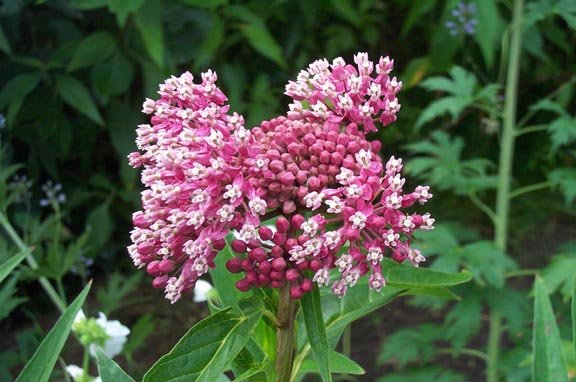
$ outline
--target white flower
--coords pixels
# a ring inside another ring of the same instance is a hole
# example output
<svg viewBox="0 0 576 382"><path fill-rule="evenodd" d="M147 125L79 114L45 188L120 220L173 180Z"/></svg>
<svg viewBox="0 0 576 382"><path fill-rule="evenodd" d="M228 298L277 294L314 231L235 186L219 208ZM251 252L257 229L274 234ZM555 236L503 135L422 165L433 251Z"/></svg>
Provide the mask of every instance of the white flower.
<svg viewBox="0 0 576 382"><path fill-rule="evenodd" d="M66 367L66 371L72 378L75 382L82 382L86 381L85 374L84 370L80 367L76 365L67 365ZM92 381L93 382L100 382L102 381L100 377L99 376L92 379L91 376L88 380Z"/></svg>
<svg viewBox="0 0 576 382"><path fill-rule="evenodd" d="M209 293L213 288L213 287L209 282L199 279L196 283L194 290L194 296L193 301L196 302L202 302L207 301L209 297Z"/></svg>
<svg viewBox="0 0 576 382"><path fill-rule="evenodd" d="M89 346L90 353L94 358L96 355L96 348L100 348L108 357L112 358L121 353L123 347L127 340L127 336L131 333L129 329L116 320L108 320L104 313L100 312L98 318L87 318L84 312L80 310L75 318L72 328L80 337L82 343Z"/></svg>
<svg viewBox="0 0 576 382"><path fill-rule="evenodd" d="M130 329L124 326L117 320L108 320L104 313L99 312L99 316L96 321L105 331L109 338L106 340L102 349L107 356L111 358L121 353L123 347L127 340L127 337L130 333ZM95 346L99 345L90 345L90 354L95 357Z"/></svg>

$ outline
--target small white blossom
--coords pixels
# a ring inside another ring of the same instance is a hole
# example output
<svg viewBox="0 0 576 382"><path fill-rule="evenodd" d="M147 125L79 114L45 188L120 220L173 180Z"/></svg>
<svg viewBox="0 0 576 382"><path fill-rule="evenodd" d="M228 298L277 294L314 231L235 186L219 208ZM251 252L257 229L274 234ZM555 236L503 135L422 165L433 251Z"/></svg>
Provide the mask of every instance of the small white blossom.
<svg viewBox="0 0 576 382"><path fill-rule="evenodd" d="M209 297L209 293L213 288L213 287L209 282L199 279L198 281L197 279L194 289L194 296L193 301L196 302L202 302L207 301Z"/></svg>

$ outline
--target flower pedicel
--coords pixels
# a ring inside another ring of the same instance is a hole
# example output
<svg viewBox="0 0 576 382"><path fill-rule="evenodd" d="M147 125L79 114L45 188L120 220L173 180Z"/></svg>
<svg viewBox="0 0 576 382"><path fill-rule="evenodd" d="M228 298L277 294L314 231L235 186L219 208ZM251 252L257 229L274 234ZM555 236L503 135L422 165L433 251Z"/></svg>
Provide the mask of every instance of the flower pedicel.
<svg viewBox="0 0 576 382"><path fill-rule="evenodd" d="M143 210L133 214L132 244L127 248L136 266L145 268L153 278L153 287L165 289L167 299L174 302L214 265L214 258L225 245L225 237L232 229L238 232L231 246L236 256L227 262L228 271L245 275L236 285L242 292L254 287L290 287L290 296L299 298L316 284L329 286L340 297L364 275L368 276L370 287L379 291L385 284L380 262L386 255L399 262L407 260L416 266L425 258L410 246L412 234L416 229L432 229L434 220L429 214L405 213L405 209L416 203L423 204L432 197L427 186L418 186L413 192L403 192L405 180L401 175L402 160L392 157L384 163L379 155L381 142L369 140L366 135L377 130L376 124L387 125L395 120L400 107L396 95L403 84L390 75L394 62L386 57L374 64L364 52L354 56L355 65L346 64L342 59L316 61L298 75L297 81L288 83L285 93L294 100L287 114L262 123L251 130L245 129L243 117L229 111L225 96L216 85L217 75L211 71L203 73L201 83L194 83L191 73L168 79L159 89L160 100L145 100L143 112L151 115L151 124L140 125L137 130L137 147L142 151L129 154L130 165L143 168L142 181L146 188L142 193ZM260 223L276 216L275 230ZM338 269L338 276L330 280L331 269Z"/></svg>

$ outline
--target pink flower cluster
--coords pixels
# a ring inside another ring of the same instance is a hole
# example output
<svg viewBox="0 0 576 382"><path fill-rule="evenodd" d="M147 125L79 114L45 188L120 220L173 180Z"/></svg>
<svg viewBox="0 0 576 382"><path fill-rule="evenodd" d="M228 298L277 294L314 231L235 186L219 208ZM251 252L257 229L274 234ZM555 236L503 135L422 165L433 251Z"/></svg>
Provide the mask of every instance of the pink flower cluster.
<svg viewBox="0 0 576 382"><path fill-rule="evenodd" d="M143 112L152 114L151 125L139 125L137 143L139 151L128 156L133 167L143 166L142 181L146 187L142 194L143 210L135 213L130 254L135 264L154 276L153 287L165 289L166 297L174 302L214 265L214 258L225 245L224 239L231 230L237 236L230 246L237 255L226 263L231 272L245 275L236 285L242 292L254 287L289 287L292 298L299 298L316 284L331 285L334 293L340 297L363 276L369 274L369 287L379 291L385 284L380 263L384 256L418 265L425 258L410 246L412 234L416 229L432 229L434 220L427 214L408 214L402 210L416 203L423 204L432 196L427 186L418 186L413 192L403 193L404 180L401 176L402 160L392 157L384 164L379 155L381 143L366 139L366 133L376 130L375 122L386 125L395 120L399 105L396 96L402 83L388 76L394 62L382 57L375 66L364 52L354 56L356 66L348 65L339 57L331 65L325 60L316 61L298 75L298 81L287 84L286 93L294 100L287 115L274 118L248 131L243 125L243 118L235 113L229 114L225 96L215 84L216 74L210 71L203 74L201 83L195 84L190 73L168 79L160 88L160 100L145 100ZM262 225L271 217L277 217L274 227Z"/></svg>

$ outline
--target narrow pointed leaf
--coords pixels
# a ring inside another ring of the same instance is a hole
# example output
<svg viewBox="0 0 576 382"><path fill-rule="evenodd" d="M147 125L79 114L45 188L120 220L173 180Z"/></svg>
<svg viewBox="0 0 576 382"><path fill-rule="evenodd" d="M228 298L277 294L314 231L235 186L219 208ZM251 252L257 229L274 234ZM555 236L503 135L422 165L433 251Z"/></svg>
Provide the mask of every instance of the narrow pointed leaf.
<svg viewBox="0 0 576 382"><path fill-rule="evenodd" d="M0 109L4 108L7 105L9 105L8 111L6 117L6 122L8 126L12 125L25 99L36 87L41 78L41 73L37 72L30 73L19 75L11 79L2 89L0 93Z"/></svg>
<svg viewBox="0 0 576 382"><path fill-rule="evenodd" d="M241 31L252 47L262 55L273 61L283 68L286 68L287 66L281 47L269 31L265 26L254 24L249 24L240 26Z"/></svg>
<svg viewBox="0 0 576 382"><path fill-rule="evenodd" d="M59 92L65 102L73 108L86 116L93 121L100 125L103 125L103 121L99 111L88 90L82 82L71 76L67 75L60 75L56 77L56 84Z"/></svg>
<svg viewBox="0 0 576 382"><path fill-rule="evenodd" d="M339 353L335 351L331 351L330 356L330 368L331 372L335 373L344 374L361 375L365 374L365 370L357 363L343 354ZM300 369L302 373L318 372L318 367L317 362L313 359L308 359L304 360Z"/></svg>
<svg viewBox="0 0 576 382"><path fill-rule="evenodd" d="M311 292L305 294L302 298L302 309L307 332L313 355L317 363L318 370L324 382L331 382L330 366L329 362L331 352L328 341L322 311L322 307L318 287L315 285Z"/></svg>
<svg viewBox="0 0 576 382"><path fill-rule="evenodd" d="M0 265L0 283L11 273L11 271L15 268L24 260L27 255L31 253L31 248L21 252L11 257L6 261Z"/></svg>
<svg viewBox="0 0 576 382"><path fill-rule="evenodd" d="M28 362L16 380L18 382L25 382L29 381L40 382L48 381L58 357L67 339L77 314L81 308L91 287L91 281L64 312L45 338L40 345L32 357Z"/></svg>
<svg viewBox="0 0 576 382"><path fill-rule="evenodd" d="M106 61L115 51L117 47L115 38L110 32L97 32L85 38L78 46L72 57L67 69L70 72L85 67L94 65Z"/></svg>
<svg viewBox="0 0 576 382"><path fill-rule="evenodd" d="M161 69L164 65L164 51L165 47L164 40L163 17L162 3L158 0L146 0L144 4L140 6L134 17L136 26L141 36L148 54L155 64Z"/></svg>
<svg viewBox="0 0 576 382"><path fill-rule="evenodd" d="M211 382L216 380L225 371L227 366L242 349L250 338L252 332L262 313L261 309L250 312L246 315L239 316L229 308L210 316L193 326L168 354L159 359L144 376L144 382L179 382L198 381Z"/></svg>
<svg viewBox="0 0 576 382"><path fill-rule="evenodd" d="M416 288L443 287L452 286L464 283L472 279L472 274L465 270L455 274L436 271L424 268L418 268L405 264L401 264L389 259L384 259L383 264L383 273L388 285L400 288Z"/></svg>
<svg viewBox="0 0 576 382"><path fill-rule="evenodd" d="M532 382L568 382L568 375L564 358L561 339L552 307L545 285L541 278L537 277L535 284L534 318L533 335L533 351L532 378Z"/></svg>
<svg viewBox="0 0 576 382"><path fill-rule="evenodd" d="M98 365L98 373L101 378L102 382L134 382L134 379L129 376L116 362L111 359L101 350L97 348L96 353Z"/></svg>

